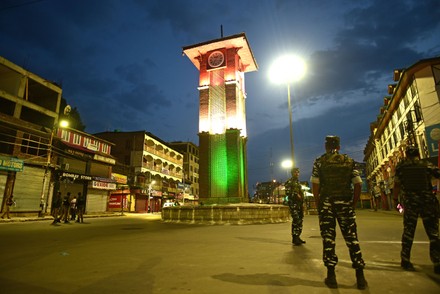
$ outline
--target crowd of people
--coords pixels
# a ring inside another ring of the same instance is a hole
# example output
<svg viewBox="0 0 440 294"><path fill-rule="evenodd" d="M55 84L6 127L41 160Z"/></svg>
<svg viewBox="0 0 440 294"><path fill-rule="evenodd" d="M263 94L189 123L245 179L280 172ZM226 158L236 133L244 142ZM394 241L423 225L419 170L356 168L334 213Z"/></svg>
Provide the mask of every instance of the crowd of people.
<svg viewBox="0 0 440 294"><path fill-rule="evenodd" d="M63 222L66 223L70 223L70 221L75 221L78 223L83 223L83 219L85 204L85 200L80 191L77 195L72 197L70 191L63 197L61 192L58 192L54 197L52 204L52 215L54 219L52 224L55 224Z"/></svg>
<svg viewBox="0 0 440 294"><path fill-rule="evenodd" d="M315 160L311 176L312 190L318 210L320 231L323 245L323 262L327 270L327 275L324 281L329 288L338 288L335 269L339 259L336 254L336 223L338 223L349 252L356 278L357 288L361 290L369 287L364 275L365 263L363 259L357 232L355 207L360 198L362 181L353 159L347 155L339 153L340 147L340 138L336 136L326 136L325 141L325 153ZM440 179L440 173L439 169L426 160L421 160L417 148L411 145L406 149L405 158L396 166L395 185L393 191L394 195L393 199L404 212L401 246L401 266L403 270L414 271L414 267L410 260L410 254L418 218L422 218L424 227L430 241L429 252L431 260L434 265L434 274L440 274L440 250L439 227L440 207L435 194L432 189L432 179ZM291 237L293 245L300 246L307 243L300 238L303 227L303 201L304 197L298 179L300 171L296 168L292 168L292 178L286 182L286 193L292 219ZM375 209L377 209L380 191L376 190L375 197Z"/></svg>

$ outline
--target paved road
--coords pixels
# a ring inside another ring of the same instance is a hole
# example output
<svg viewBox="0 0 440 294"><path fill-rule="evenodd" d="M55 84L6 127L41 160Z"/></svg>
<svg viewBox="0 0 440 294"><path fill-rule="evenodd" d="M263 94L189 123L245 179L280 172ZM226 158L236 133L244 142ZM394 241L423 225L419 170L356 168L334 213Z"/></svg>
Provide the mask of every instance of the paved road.
<svg viewBox="0 0 440 294"><path fill-rule="evenodd" d="M122 217L88 218L85 224L63 224L53 227L49 221L0 223L0 250L1 254L0 273L0 293L214 293L271 293L275 294L300 293L440 293L440 276L433 274L433 268L428 256L428 242L420 222L416 235L416 242L413 248L413 259L417 272L406 272L401 270L399 256L402 219L399 214L360 210L358 214L358 227L362 249L367 266L365 273L370 288L362 291L356 289L354 271L349 260L348 251L339 233L337 243L337 251L340 260L336 271L340 289L329 290L323 282L326 272L321 260L322 243L319 234L317 215L306 215L303 237L307 242L305 246L293 247L290 242L290 223L260 225L226 226L212 226L162 223L158 216L128 215Z"/></svg>

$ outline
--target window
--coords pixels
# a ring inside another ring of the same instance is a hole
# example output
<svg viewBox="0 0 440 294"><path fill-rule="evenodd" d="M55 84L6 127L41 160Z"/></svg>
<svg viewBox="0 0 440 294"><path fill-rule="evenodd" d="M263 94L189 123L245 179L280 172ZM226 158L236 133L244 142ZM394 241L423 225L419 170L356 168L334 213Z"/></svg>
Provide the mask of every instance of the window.
<svg viewBox="0 0 440 294"><path fill-rule="evenodd" d="M84 138L83 145L83 147L88 147L88 145L89 145L91 140L89 139L91 138Z"/></svg>
<svg viewBox="0 0 440 294"><path fill-rule="evenodd" d="M61 136L62 140L66 142L70 142L70 132L68 131L63 129L62 132Z"/></svg>
<svg viewBox="0 0 440 294"><path fill-rule="evenodd" d="M408 95L405 95L403 101L403 102L405 109L407 108L409 104L409 100Z"/></svg>
<svg viewBox="0 0 440 294"><path fill-rule="evenodd" d="M107 144L103 143L102 146L102 152L108 154L108 148L109 150L108 146L109 147Z"/></svg>
<svg viewBox="0 0 440 294"><path fill-rule="evenodd" d="M73 134L73 144L78 145L80 145L81 141L81 136L78 134Z"/></svg>
<svg viewBox="0 0 440 294"><path fill-rule="evenodd" d="M413 83L412 81L410 88L412 97L416 97L418 93L415 79L413 79Z"/></svg>
<svg viewBox="0 0 440 294"><path fill-rule="evenodd" d="M47 143L42 142L42 138L29 134L23 134L23 137L21 145L21 152L27 154L33 155L37 155L41 156L46 154L49 147Z"/></svg>

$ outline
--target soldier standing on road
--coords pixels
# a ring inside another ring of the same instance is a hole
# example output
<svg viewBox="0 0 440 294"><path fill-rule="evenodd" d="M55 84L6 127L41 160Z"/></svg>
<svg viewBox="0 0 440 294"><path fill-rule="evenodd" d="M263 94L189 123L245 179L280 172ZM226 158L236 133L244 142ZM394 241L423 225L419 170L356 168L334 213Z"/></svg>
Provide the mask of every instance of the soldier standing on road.
<svg viewBox="0 0 440 294"><path fill-rule="evenodd" d="M304 215L303 208L303 201L304 197L299 180L299 168L292 168L291 172L292 178L288 180L285 184L286 191L286 195L288 198L288 203L292 220L291 228L292 242L295 246L299 246L304 244L306 242L300 238L302 232Z"/></svg>
<svg viewBox="0 0 440 294"><path fill-rule="evenodd" d="M327 277L324 281L329 288L338 288L335 272L335 267L338 261L338 258L335 251L336 225L337 221L349 250L352 266L356 271L357 289L364 289L368 286L364 276L363 269L365 265L358 240L356 223L355 206L360 197L362 180L354 166L354 160L344 154L339 154L340 144L340 139L336 136L327 136L325 144L326 153L316 159L313 167L311 179L315 200L318 205L319 217L319 222L323 244L323 258L324 264L327 268ZM351 186L354 185L354 192Z"/></svg>
<svg viewBox="0 0 440 294"><path fill-rule="evenodd" d="M404 212L403 221L404 226L402 237L401 260L401 266L404 270L413 271L415 270L413 265L410 261L411 250L419 214L421 216L425 230L430 241L430 256L431 260L434 264L434 272L440 275L440 251L439 228L439 204L437 199L432 191L432 178L440 178L440 170L429 162L419 158L419 152L416 147L410 146L405 150L406 158L396 166L395 183L393 194L394 201L397 202L400 190L402 191Z"/></svg>

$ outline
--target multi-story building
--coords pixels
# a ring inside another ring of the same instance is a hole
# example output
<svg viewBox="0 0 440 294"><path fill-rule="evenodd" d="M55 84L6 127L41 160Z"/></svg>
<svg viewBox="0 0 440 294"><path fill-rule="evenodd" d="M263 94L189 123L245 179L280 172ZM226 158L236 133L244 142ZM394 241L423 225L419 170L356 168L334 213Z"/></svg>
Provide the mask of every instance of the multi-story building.
<svg viewBox="0 0 440 294"><path fill-rule="evenodd" d="M183 161L184 181L184 197L189 197L187 199L196 201L198 199L199 191L199 150L198 146L191 142L172 142L168 144L176 150L182 153L184 157Z"/></svg>
<svg viewBox="0 0 440 294"><path fill-rule="evenodd" d="M46 203L48 202L46 196L49 192L49 179L51 175L51 168L52 164L50 155L52 134L52 130L58 122L62 91L61 87L5 59L0 56L0 198L2 208L7 197L13 193L16 204L10 208L13 215L30 215L42 212L47 209Z"/></svg>
<svg viewBox="0 0 440 294"><path fill-rule="evenodd" d="M115 145L112 149L112 154L117 160L116 166L127 166L131 167L128 177L128 181L131 189L131 194L134 198L131 203L130 211L143 212L159 212L164 202L170 199L175 199L180 192L177 185L182 182L183 176L183 155L169 146L168 144L152 134L144 131L135 131L131 132L101 132L94 135L114 143Z"/></svg>
<svg viewBox="0 0 440 294"><path fill-rule="evenodd" d="M394 183L393 179L395 166L404 157L404 150L407 145L414 145L418 147L422 158L426 158L437 165L439 158L440 120L440 57L421 60L406 69L399 69L394 71L394 84L388 85L388 96L384 97L384 102L376 121L370 124L371 134L364 150L364 160L366 164L366 175L371 190L376 184L381 188L383 208L389 209L391 204L391 193Z"/></svg>
<svg viewBox="0 0 440 294"><path fill-rule="evenodd" d="M109 191L114 190L116 186L115 181L111 179L111 173L115 160L110 155L112 143L80 131L61 126L60 113L62 88L57 85L42 78L0 57L0 194L2 206L8 196L13 193L16 204L10 209L14 215L28 215L50 213L54 193L61 192L63 196L70 192L72 197L81 192L86 198L86 212L105 212L107 208Z"/></svg>
<svg viewBox="0 0 440 294"><path fill-rule="evenodd" d="M66 127L62 128L61 127L56 129L56 140L53 150L53 154L56 159L54 167L54 176L52 179L55 193L59 191L64 195L70 192L72 198L80 193L84 196L86 201L85 208L85 213L96 212L100 213L108 211L108 206L110 193L116 189L117 182L112 175L112 168L115 164L116 160L110 155L113 144L110 142L86 133Z"/></svg>

